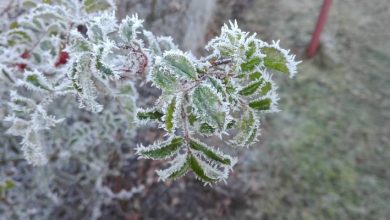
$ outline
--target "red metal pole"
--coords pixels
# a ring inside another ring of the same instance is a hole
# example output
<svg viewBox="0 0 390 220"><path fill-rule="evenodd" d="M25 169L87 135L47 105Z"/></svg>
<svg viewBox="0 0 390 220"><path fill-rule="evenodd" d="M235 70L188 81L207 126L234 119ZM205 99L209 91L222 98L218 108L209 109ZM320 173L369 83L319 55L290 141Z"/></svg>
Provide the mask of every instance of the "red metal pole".
<svg viewBox="0 0 390 220"><path fill-rule="evenodd" d="M329 13L330 7L332 3L332 0L324 0L319 17L318 18L314 33L313 33L311 41L308 48L307 49L307 56L310 58L312 58L316 53L319 45L321 33L322 32L324 27Z"/></svg>

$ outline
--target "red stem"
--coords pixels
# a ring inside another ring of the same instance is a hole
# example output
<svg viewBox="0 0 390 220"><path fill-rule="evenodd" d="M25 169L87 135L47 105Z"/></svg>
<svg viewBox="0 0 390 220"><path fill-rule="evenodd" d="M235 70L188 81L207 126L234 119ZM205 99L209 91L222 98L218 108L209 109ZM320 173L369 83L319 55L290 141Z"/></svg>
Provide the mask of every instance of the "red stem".
<svg viewBox="0 0 390 220"><path fill-rule="evenodd" d="M320 39L321 34L325 25L329 12L331 4L332 4L332 0L324 0L319 17L318 18L314 33L313 33L311 41L307 50L307 56L310 58L312 58L316 53L319 45Z"/></svg>

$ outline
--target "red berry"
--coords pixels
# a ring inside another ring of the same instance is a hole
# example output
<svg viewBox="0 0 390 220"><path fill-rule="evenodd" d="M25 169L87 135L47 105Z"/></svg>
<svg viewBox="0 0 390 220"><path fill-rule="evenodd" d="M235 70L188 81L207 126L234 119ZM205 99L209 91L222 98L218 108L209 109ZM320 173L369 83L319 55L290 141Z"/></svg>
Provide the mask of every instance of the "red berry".
<svg viewBox="0 0 390 220"><path fill-rule="evenodd" d="M56 68L57 67L60 65L66 64L69 58L69 54L66 52L65 51L61 51L58 58L57 62L55 64Z"/></svg>
<svg viewBox="0 0 390 220"><path fill-rule="evenodd" d="M20 57L24 59L26 59L30 58L31 55L30 54L27 50L21 54ZM24 63L18 63L17 65L20 70L22 71L26 68L26 64Z"/></svg>
<svg viewBox="0 0 390 220"><path fill-rule="evenodd" d="M18 65L17 63L18 68L22 71L26 68L26 64L19 63Z"/></svg>
<svg viewBox="0 0 390 220"><path fill-rule="evenodd" d="M19 56L22 57L20 58L26 59L30 58L30 54L27 50Z"/></svg>

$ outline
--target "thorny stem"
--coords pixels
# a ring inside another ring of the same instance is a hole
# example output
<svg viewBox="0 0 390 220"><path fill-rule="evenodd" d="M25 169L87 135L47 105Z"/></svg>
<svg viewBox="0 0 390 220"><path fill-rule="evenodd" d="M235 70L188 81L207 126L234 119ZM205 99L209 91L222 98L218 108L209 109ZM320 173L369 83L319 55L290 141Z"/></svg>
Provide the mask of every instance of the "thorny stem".
<svg viewBox="0 0 390 220"><path fill-rule="evenodd" d="M200 84L206 79L210 76L217 75L218 75L218 72L211 72L207 71L198 79L197 79L195 83L187 88L184 88L182 96L183 96L183 102L181 105L181 115L183 123L183 127L184 137L186 144L187 151L190 155L192 153L191 152L189 148L189 144L190 134L188 126L188 116L185 109L185 103L184 103L187 99L188 92ZM211 67L216 67L216 66L229 64L233 60L231 59L222 59L218 60L213 60L209 61L211 65ZM224 74L224 76L229 76L229 74Z"/></svg>
<svg viewBox="0 0 390 220"><path fill-rule="evenodd" d="M183 122L184 137L186 145L187 151L190 155L191 153L189 146L190 137L188 125L187 120L188 122L188 116L185 110L185 106L183 102L182 104L181 105L181 115ZM184 103L186 101L187 95L188 94L183 94L184 98L183 101Z"/></svg>
<svg viewBox="0 0 390 220"><path fill-rule="evenodd" d="M218 72L212 72L206 71L206 73L200 77L200 78L196 80L195 84L189 86L189 87L184 89L184 93L186 93L194 88L204 81L207 77L215 75L218 75ZM222 59L218 60L212 60L210 61L211 67L215 67L221 65L230 64L228 63L232 62L232 59ZM226 76L230 75L228 74L222 73Z"/></svg>
<svg viewBox="0 0 390 220"><path fill-rule="evenodd" d="M197 86L202 82L208 77L210 76L209 72L208 71L198 79L195 84L191 85L189 88L185 88L183 92L183 102L181 105L181 115L183 122L184 137L189 154L190 152L190 151L188 147L189 144L190 134L188 126L188 116L185 109L185 102L187 99L188 92L190 91ZM212 67L223 65L230 63L233 60L229 59L222 59L220 60L210 61Z"/></svg>
<svg viewBox="0 0 390 220"><path fill-rule="evenodd" d="M190 136L189 133L188 125L187 123L188 117L184 107L184 105L182 102L181 107L181 116L183 120L184 135L186 142L187 144ZM185 94L184 96L186 96Z"/></svg>
<svg viewBox="0 0 390 220"><path fill-rule="evenodd" d="M197 80L196 80L195 84L191 85L187 88L184 89L183 93L187 94L188 92L197 86L202 82L203 82L204 79L208 77L208 76L209 75L205 74L202 76Z"/></svg>
<svg viewBox="0 0 390 220"><path fill-rule="evenodd" d="M211 60L210 62L212 66L216 66L226 64L230 64L228 63L232 62L232 59L228 58L224 59L216 60Z"/></svg>

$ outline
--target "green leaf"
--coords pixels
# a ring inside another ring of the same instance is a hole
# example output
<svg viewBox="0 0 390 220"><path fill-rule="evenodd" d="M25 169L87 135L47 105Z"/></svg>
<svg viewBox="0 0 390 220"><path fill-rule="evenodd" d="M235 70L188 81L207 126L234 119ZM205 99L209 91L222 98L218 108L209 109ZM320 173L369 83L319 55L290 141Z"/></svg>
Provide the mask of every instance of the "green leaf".
<svg viewBox="0 0 390 220"><path fill-rule="evenodd" d="M187 159L189 165L196 176L200 179L205 182L212 183L217 181L217 179L207 176L206 172L204 170L197 159L193 155L189 155Z"/></svg>
<svg viewBox="0 0 390 220"><path fill-rule="evenodd" d="M26 77L26 81L30 84L34 86L44 90L51 91L51 90L47 84L47 82L39 75L35 73L29 73Z"/></svg>
<svg viewBox="0 0 390 220"><path fill-rule="evenodd" d="M232 121L229 121L226 127L227 129L231 129L235 126L236 122L235 120L230 120Z"/></svg>
<svg viewBox="0 0 390 220"><path fill-rule="evenodd" d="M5 182L1 184L0 185L0 200L2 196L3 198L4 196L4 195L6 192L7 191L12 189L16 186L14 182L11 180L5 180Z"/></svg>
<svg viewBox="0 0 390 220"><path fill-rule="evenodd" d="M102 61L102 57L103 49L102 47L99 52L96 56L95 65L96 69L100 71L99 72L103 73L103 76L112 76L114 75L114 71L105 65L104 64Z"/></svg>
<svg viewBox="0 0 390 220"><path fill-rule="evenodd" d="M139 111L137 114L137 118L140 120L157 120L161 122L164 114L161 112L157 110L154 110L150 111Z"/></svg>
<svg viewBox="0 0 390 220"><path fill-rule="evenodd" d="M192 99L195 108L198 112L200 117L213 126L217 126L218 129L221 130L224 128L225 120L225 112L223 111L223 107L219 98L209 87L205 86L199 86L192 92Z"/></svg>
<svg viewBox="0 0 390 220"><path fill-rule="evenodd" d="M81 37L75 37L73 40L71 45L70 46L71 49L69 50L76 52L84 52L91 51L91 46L88 41Z"/></svg>
<svg viewBox="0 0 390 220"><path fill-rule="evenodd" d="M289 74L289 70L287 66L287 61L284 55L280 51L275 48L271 47L263 47L262 49L261 47L261 52L267 56L264 59L264 64L267 68L279 71L283 73Z"/></svg>
<svg viewBox="0 0 390 220"><path fill-rule="evenodd" d="M85 11L89 13L100 11L107 9L111 6L110 5L106 0L84 0L83 3Z"/></svg>
<svg viewBox="0 0 390 220"><path fill-rule="evenodd" d="M166 111L165 122L165 127L167 131L167 132L171 133L174 132L174 117L176 109L176 99L174 96L171 101L167 107Z"/></svg>
<svg viewBox="0 0 390 220"><path fill-rule="evenodd" d="M241 64L241 70L245 72L247 71L251 71L255 69L255 67L259 65L261 63L261 59L259 57L255 57L246 62Z"/></svg>
<svg viewBox="0 0 390 220"><path fill-rule="evenodd" d="M177 154L174 159L170 162L170 166L167 168L163 170L158 170L156 171L161 180L164 181L167 179L176 179L183 176L189 171L190 167L188 161L188 154L184 153L186 154Z"/></svg>
<svg viewBox="0 0 390 220"><path fill-rule="evenodd" d="M10 23L9 28L11 29L15 29L19 27L19 25L17 21L14 21Z"/></svg>
<svg viewBox="0 0 390 220"><path fill-rule="evenodd" d="M8 32L8 37L14 39L16 38L22 41L23 42L31 42L32 40L32 39L26 31L20 28L15 28L17 29L13 29Z"/></svg>
<svg viewBox="0 0 390 220"><path fill-rule="evenodd" d="M177 53L169 52L164 55L164 59L165 61L173 70L178 76L184 77L188 79L196 79L197 77L196 69L195 67L189 59L183 54Z"/></svg>
<svg viewBox="0 0 390 220"><path fill-rule="evenodd" d="M212 77L210 77L208 78L212 85L220 94L225 95L224 92L221 82L217 79Z"/></svg>
<svg viewBox="0 0 390 220"><path fill-rule="evenodd" d="M240 95L247 96L254 94L263 82L263 80L261 80L250 84L246 86L242 89L239 92Z"/></svg>
<svg viewBox="0 0 390 220"><path fill-rule="evenodd" d="M93 40L94 41L102 41L104 37L103 34L103 30L97 25L95 24L90 27L87 28L89 28L87 33L88 33L89 38Z"/></svg>
<svg viewBox="0 0 390 220"><path fill-rule="evenodd" d="M272 101L270 98L266 98L264 99L256 100L249 103L249 105L252 109L257 110L270 110Z"/></svg>
<svg viewBox="0 0 390 220"><path fill-rule="evenodd" d="M31 9L37 6L37 3L31 0L26 0L21 4L23 4L23 8L26 9Z"/></svg>
<svg viewBox="0 0 390 220"><path fill-rule="evenodd" d="M255 52L257 48L256 49L256 45L254 41L253 41L249 43L248 46L248 50L246 52L246 57L249 59Z"/></svg>
<svg viewBox="0 0 390 220"><path fill-rule="evenodd" d="M71 79L73 88L75 88L77 92L82 93L83 90L78 81L76 76L77 76L78 67L77 69L78 64L79 63L75 62L72 64L71 73Z"/></svg>
<svg viewBox="0 0 390 220"><path fill-rule="evenodd" d="M218 48L222 57L230 57L234 55L234 50L233 48L226 45L218 45Z"/></svg>
<svg viewBox="0 0 390 220"><path fill-rule="evenodd" d="M127 42L131 42L135 33L133 33L133 29L132 28L133 22L131 22L130 20L128 21L124 24L122 24L120 28L121 32L121 34L122 38L126 40Z"/></svg>
<svg viewBox="0 0 390 220"><path fill-rule="evenodd" d="M165 143L162 143L154 147L144 148L140 148L138 149L137 154L141 155L144 157L154 159L164 159L171 156L179 151L179 150L183 143L183 138L179 137L176 137L172 139L172 140Z"/></svg>
<svg viewBox="0 0 390 220"><path fill-rule="evenodd" d="M52 42L48 40L45 40L40 43L40 48L45 51L50 51L52 55L53 52L55 52L56 48L52 43Z"/></svg>
<svg viewBox="0 0 390 220"><path fill-rule="evenodd" d="M194 124L197 120L197 116L193 114L191 114L188 116L188 120L191 126L195 125Z"/></svg>
<svg viewBox="0 0 390 220"><path fill-rule="evenodd" d="M125 95L134 95L134 90L136 89L134 89L132 84L127 84L122 86L121 86L119 90L120 92L120 94Z"/></svg>
<svg viewBox="0 0 390 220"><path fill-rule="evenodd" d="M141 27L141 21L135 16L131 17L126 17L122 22L119 27L119 32L122 39L127 42L131 42L134 38L135 39L137 33L136 32L137 28Z"/></svg>
<svg viewBox="0 0 390 220"><path fill-rule="evenodd" d="M254 72L250 74L249 77L250 80L256 80L261 78L262 76L263 75L259 72Z"/></svg>
<svg viewBox="0 0 390 220"><path fill-rule="evenodd" d="M188 161L186 161L180 169L172 173L168 178L174 180L179 178L183 176L189 171L190 167Z"/></svg>
<svg viewBox="0 0 390 220"><path fill-rule="evenodd" d="M211 134L215 132L215 128L214 128L210 125L206 123L202 123L199 128L199 132L206 134Z"/></svg>
<svg viewBox="0 0 390 220"><path fill-rule="evenodd" d="M13 189L16 185L15 184L12 180L6 180L4 184L4 189L7 190Z"/></svg>
<svg viewBox="0 0 390 220"><path fill-rule="evenodd" d="M34 59L37 63L41 63L42 59L41 60L41 55L38 53L34 53L36 52L32 53Z"/></svg>
<svg viewBox="0 0 390 220"><path fill-rule="evenodd" d="M270 82L266 82L265 84L261 89L260 95L264 96L265 95L270 91L271 91L272 87L272 83Z"/></svg>
<svg viewBox="0 0 390 220"><path fill-rule="evenodd" d="M154 85L161 89L165 92L171 93L176 92L179 85L177 80L176 77L171 74L165 67L158 65L159 66L154 66L152 70L152 75L151 77Z"/></svg>
<svg viewBox="0 0 390 220"><path fill-rule="evenodd" d="M232 160L221 153L211 149L211 148L206 146L205 144L201 143L198 141L191 139L189 143L190 148L196 151L198 151L202 153L205 157L216 162L226 165L232 165Z"/></svg>
<svg viewBox="0 0 390 220"><path fill-rule="evenodd" d="M256 124L256 123L253 111L249 110L246 110L238 122L236 127L238 131L237 135L234 138L234 142L232 142L241 146L245 146L246 143L245 143L249 136L250 136L251 132L254 128Z"/></svg>
<svg viewBox="0 0 390 220"><path fill-rule="evenodd" d="M231 81L226 79L224 83L226 87L226 92L230 94L234 93L236 90L236 89L232 83L231 82Z"/></svg>
<svg viewBox="0 0 390 220"><path fill-rule="evenodd" d="M250 145L255 139L257 135L258 129L256 126L251 132L248 138L247 139L245 144L248 145Z"/></svg>
<svg viewBox="0 0 390 220"><path fill-rule="evenodd" d="M226 32L227 37L231 44L235 44L235 42L239 39L235 37L235 36L228 32Z"/></svg>

